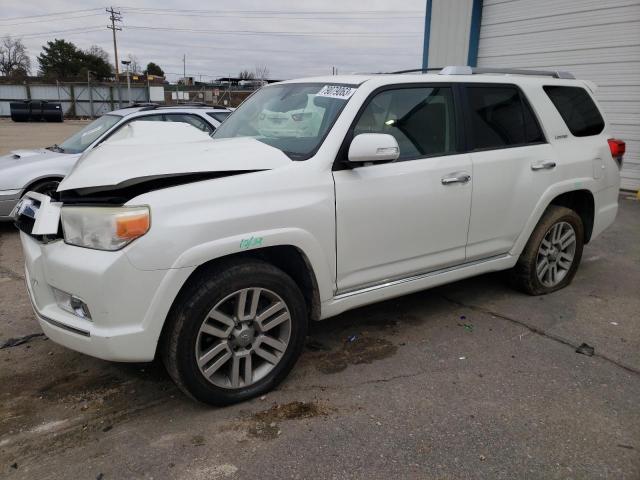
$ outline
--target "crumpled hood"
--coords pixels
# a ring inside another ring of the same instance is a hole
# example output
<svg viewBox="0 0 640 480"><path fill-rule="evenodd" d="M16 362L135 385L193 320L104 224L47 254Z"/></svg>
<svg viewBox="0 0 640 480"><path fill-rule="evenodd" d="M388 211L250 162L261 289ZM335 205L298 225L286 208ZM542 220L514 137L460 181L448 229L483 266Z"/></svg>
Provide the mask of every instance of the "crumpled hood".
<svg viewBox="0 0 640 480"><path fill-rule="evenodd" d="M251 138L212 139L207 135L196 135L183 129L197 130L185 124L174 123L139 122L146 131L138 135L124 135L117 139L105 142L85 155L76 165L72 171L61 183L58 192L77 189L128 185L150 179L199 173L228 172L267 170L289 165L291 161L282 151ZM150 123L157 127L153 135L149 134L151 128Z"/></svg>

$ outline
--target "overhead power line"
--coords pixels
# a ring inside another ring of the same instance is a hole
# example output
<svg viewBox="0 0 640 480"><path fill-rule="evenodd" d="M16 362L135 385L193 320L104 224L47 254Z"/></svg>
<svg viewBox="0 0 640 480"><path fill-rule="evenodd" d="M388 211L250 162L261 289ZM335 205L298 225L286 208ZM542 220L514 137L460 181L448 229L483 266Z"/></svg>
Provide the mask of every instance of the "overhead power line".
<svg viewBox="0 0 640 480"><path fill-rule="evenodd" d="M9 21L27 19L33 18L48 17L66 15L83 12L95 11L102 10L102 8L93 8L91 9L87 9L75 10L45 14L33 15L28 16L10 17L0 19L0 23L2 22Z"/></svg>
<svg viewBox="0 0 640 480"><path fill-rule="evenodd" d="M8 24L0 24L0 28L4 28L4 27L24 25L36 23L50 22L52 20L48 18L43 18L45 19L40 19L23 22L12 23ZM93 13L82 15L73 16L57 19L56 20L57 22L89 17L103 15L103 13Z"/></svg>
<svg viewBox="0 0 640 480"><path fill-rule="evenodd" d="M327 32L280 31L237 30L220 30L200 29L169 27L153 27L147 26L127 25L127 29L142 30L150 30L169 31L184 32L221 35L219 34L248 35L258 35L297 36L333 36L376 37L385 37L394 36L401 37L418 35L422 35L423 32L348 32L341 31Z"/></svg>
<svg viewBox="0 0 640 480"><path fill-rule="evenodd" d="M370 21L383 21L409 19L413 20L424 21L423 17L414 15L399 15L391 14L383 16L316 16L283 16L267 14L233 14L201 12L195 13L187 13L183 11L177 12L131 11L127 9L122 11L130 15L149 15L158 16L212 18L240 18L244 20L250 20L255 19L259 20L266 19L293 20L305 20L314 21L323 20L338 21L347 20Z"/></svg>
<svg viewBox="0 0 640 480"><path fill-rule="evenodd" d="M354 14L372 15L409 14L411 13L420 14L424 13L424 10L344 10L340 11L336 10L319 10L315 11L291 9L285 10L230 10L208 9L178 9L156 8L132 7L121 6L121 10L129 12L138 11L167 12L176 13L186 12L195 13L237 14L246 15L254 14L293 15L349 15Z"/></svg>
<svg viewBox="0 0 640 480"><path fill-rule="evenodd" d="M67 35L81 33L85 33L93 31L103 31L103 27L98 26L92 27L81 27L63 30L44 32L35 33L31 34L20 34L19 36L22 38L31 38L52 36L54 35L63 34ZM18 34L12 34L17 35Z"/></svg>

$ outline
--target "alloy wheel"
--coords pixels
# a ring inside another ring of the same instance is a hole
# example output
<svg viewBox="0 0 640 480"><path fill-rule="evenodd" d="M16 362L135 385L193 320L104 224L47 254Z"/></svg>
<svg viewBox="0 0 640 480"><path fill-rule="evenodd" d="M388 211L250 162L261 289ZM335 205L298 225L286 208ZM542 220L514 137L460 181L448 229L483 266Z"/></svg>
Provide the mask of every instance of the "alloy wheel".
<svg viewBox="0 0 640 480"><path fill-rule="evenodd" d="M289 309L283 299L273 291L262 288L245 288L228 295L211 309L201 324L196 341L195 354L198 367L203 376L210 382L219 387L230 389L235 389L250 386L265 377L281 360L287 348L291 333L291 315Z"/></svg>
<svg viewBox="0 0 640 480"><path fill-rule="evenodd" d="M573 264L576 248L576 234L573 227L570 223L562 221L554 224L545 235L539 247L536 260L536 272L538 280L546 287L553 287L559 284L567 275Z"/></svg>

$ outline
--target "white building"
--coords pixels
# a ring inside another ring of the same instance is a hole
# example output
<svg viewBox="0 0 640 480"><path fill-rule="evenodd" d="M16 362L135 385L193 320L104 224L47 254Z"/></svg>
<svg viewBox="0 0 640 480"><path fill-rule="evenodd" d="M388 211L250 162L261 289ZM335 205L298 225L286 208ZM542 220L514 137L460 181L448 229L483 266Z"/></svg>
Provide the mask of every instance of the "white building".
<svg viewBox="0 0 640 480"><path fill-rule="evenodd" d="M427 0L427 12L425 27L425 55L429 68L450 65L566 70L581 78L593 81L599 86L596 95L611 125L612 133L626 142L627 148L622 176L622 188L634 190L640 189L640 0Z"/></svg>

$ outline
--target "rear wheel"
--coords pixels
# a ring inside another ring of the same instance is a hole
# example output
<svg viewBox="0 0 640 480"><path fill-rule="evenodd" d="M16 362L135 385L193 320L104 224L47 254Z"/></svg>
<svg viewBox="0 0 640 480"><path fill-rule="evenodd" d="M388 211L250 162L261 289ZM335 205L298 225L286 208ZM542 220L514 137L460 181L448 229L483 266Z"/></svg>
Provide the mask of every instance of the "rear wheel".
<svg viewBox="0 0 640 480"><path fill-rule="evenodd" d="M276 267L261 261L248 260L241 263L221 265L217 268L201 272L180 296L170 313L163 340L162 351L163 360L171 376L181 389L198 400L215 405L225 405L245 400L270 390L283 380L295 363L302 350L307 326L306 305L301 292L291 278Z"/></svg>
<svg viewBox="0 0 640 480"><path fill-rule="evenodd" d="M584 229L581 218L576 212L567 208L558 206L550 206L541 219L532 234L524 250L512 272L512 277L517 287L527 293L533 295L547 294L567 286L572 280L576 273L582 256L584 236Z"/></svg>

